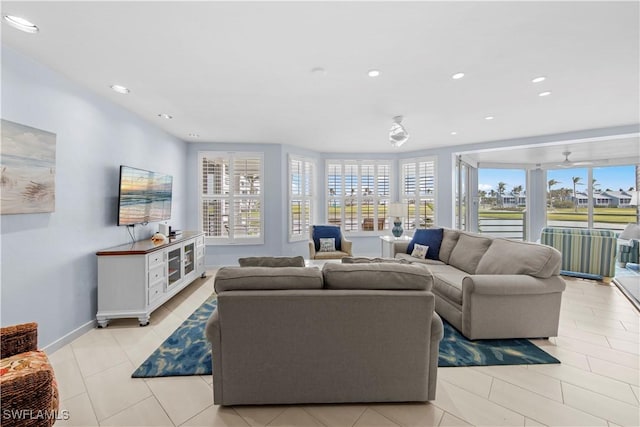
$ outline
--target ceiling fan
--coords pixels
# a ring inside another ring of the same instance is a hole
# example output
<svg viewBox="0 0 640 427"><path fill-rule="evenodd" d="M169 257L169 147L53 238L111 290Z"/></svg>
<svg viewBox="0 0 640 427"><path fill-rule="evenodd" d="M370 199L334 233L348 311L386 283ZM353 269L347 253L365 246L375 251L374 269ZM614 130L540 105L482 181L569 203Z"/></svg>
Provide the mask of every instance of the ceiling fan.
<svg viewBox="0 0 640 427"><path fill-rule="evenodd" d="M565 157L564 161L563 161L555 166L559 167L568 168L578 166L583 166L590 165L594 164L594 162L588 161L582 161L576 162L569 160L569 155L572 153L569 151L565 151L562 153Z"/></svg>

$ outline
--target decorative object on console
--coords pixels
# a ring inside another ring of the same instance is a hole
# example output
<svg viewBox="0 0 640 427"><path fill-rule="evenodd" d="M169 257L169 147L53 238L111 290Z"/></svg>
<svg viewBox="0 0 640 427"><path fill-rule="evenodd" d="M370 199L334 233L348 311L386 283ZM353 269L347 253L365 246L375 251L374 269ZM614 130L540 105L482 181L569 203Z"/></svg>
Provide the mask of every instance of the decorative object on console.
<svg viewBox="0 0 640 427"><path fill-rule="evenodd" d="M156 232L151 238L151 240L154 244L159 245L167 242L167 237L163 234L159 232Z"/></svg>
<svg viewBox="0 0 640 427"><path fill-rule="evenodd" d="M400 115L393 118L393 123L389 131L389 139L392 146L397 148L403 145L409 138L409 134L401 123L404 117Z"/></svg>
<svg viewBox="0 0 640 427"><path fill-rule="evenodd" d="M159 225L158 223L158 232L166 236L168 236L170 233L170 227L169 225L164 223L160 223Z"/></svg>
<svg viewBox="0 0 640 427"><path fill-rule="evenodd" d="M389 217L394 217L394 226L392 229L392 233L396 238L400 237L403 233L402 222L402 217L404 216L406 209L404 203L391 203L389 206Z"/></svg>
<svg viewBox="0 0 640 427"><path fill-rule="evenodd" d="M5 120L1 120L1 127L0 164L1 174L0 183L1 189L0 214L13 214L55 212L56 134Z"/></svg>

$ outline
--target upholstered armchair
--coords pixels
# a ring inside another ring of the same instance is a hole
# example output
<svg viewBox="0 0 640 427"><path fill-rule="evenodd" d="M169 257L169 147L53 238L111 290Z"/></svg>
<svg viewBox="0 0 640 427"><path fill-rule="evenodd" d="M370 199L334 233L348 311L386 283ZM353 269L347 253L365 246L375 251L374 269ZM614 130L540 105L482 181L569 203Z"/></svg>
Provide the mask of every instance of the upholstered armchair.
<svg viewBox="0 0 640 427"><path fill-rule="evenodd" d="M640 252L640 225L632 223L630 223L618 237L618 261L621 266L625 267L627 263L639 264Z"/></svg>
<svg viewBox="0 0 640 427"><path fill-rule="evenodd" d="M310 238L309 245L310 259L340 259L346 257L352 256L352 242L346 239L340 227L333 225L312 225L310 228Z"/></svg>
<svg viewBox="0 0 640 427"><path fill-rule="evenodd" d="M1 423L3 427L26 426L50 426L54 424L59 406L58 390L53 370L45 353L37 350L37 323L28 323L6 327L1 327L0 332L0 346L1 350L0 373Z"/></svg>

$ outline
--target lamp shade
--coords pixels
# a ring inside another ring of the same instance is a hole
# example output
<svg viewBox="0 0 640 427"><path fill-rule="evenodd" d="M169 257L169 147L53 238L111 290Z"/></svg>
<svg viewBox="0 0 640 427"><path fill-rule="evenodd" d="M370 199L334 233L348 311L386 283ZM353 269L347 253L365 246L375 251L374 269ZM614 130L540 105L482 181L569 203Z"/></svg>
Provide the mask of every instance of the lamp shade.
<svg viewBox="0 0 640 427"><path fill-rule="evenodd" d="M390 203L389 208L389 216L392 217L402 217L406 214L406 209L405 204L401 203Z"/></svg>

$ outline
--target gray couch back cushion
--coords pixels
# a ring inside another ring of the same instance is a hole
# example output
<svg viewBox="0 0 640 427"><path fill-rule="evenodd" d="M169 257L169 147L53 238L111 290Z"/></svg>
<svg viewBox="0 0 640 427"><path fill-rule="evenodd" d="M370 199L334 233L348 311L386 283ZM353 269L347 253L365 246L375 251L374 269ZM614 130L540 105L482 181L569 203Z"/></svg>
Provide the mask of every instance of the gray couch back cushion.
<svg viewBox="0 0 640 427"><path fill-rule="evenodd" d="M475 274L478 265L481 259L492 243L492 239L473 234L460 232L458 240L449 258L449 264L470 274Z"/></svg>
<svg viewBox="0 0 640 427"><path fill-rule="evenodd" d="M399 263L358 263L346 264L328 263L323 266L323 271L325 287L331 289L356 289L379 290L430 290L432 286L432 276L429 270L423 266Z"/></svg>
<svg viewBox="0 0 640 427"><path fill-rule="evenodd" d="M297 256L293 257L251 257L239 258L239 265L242 267L259 267L257 266L266 267L304 267L305 265L304 258L301 256Z"/></svg>
<svg viewBox="0 0 640 427"><path fill-rule="evenodd" d="M439 256L440 261L448 264L450 257L451 253L456 245L460 234L458 231L444 228L443 237L440 249Z"/></svg>
<svg viewBox="0 0 640 427"><path fill-rule="evenodd" d="M216 274L214 284L215 292L220 293L225 291L238 290L275 290L298 289L323 289L323 276L321 271L316 267L221 267Z"/></svg>
<svg viewBox="0 0 640 427"><path fill-rule="evenodd" d="M557 250L548 246L532 243L514 241L503 239L494 239L492 244L479 262L475 274L525 274L540 278L548 278L555 275L559 275L562 258L561 253Z"/></svg>
<svg viewBox="0 0 640 427"><path fill-rule="evenodd" d="M340 260L344 264L357 264L380 263L393 263L408 264L409 261L402 259L391 258L369 257L345 257Z"/></svg>

